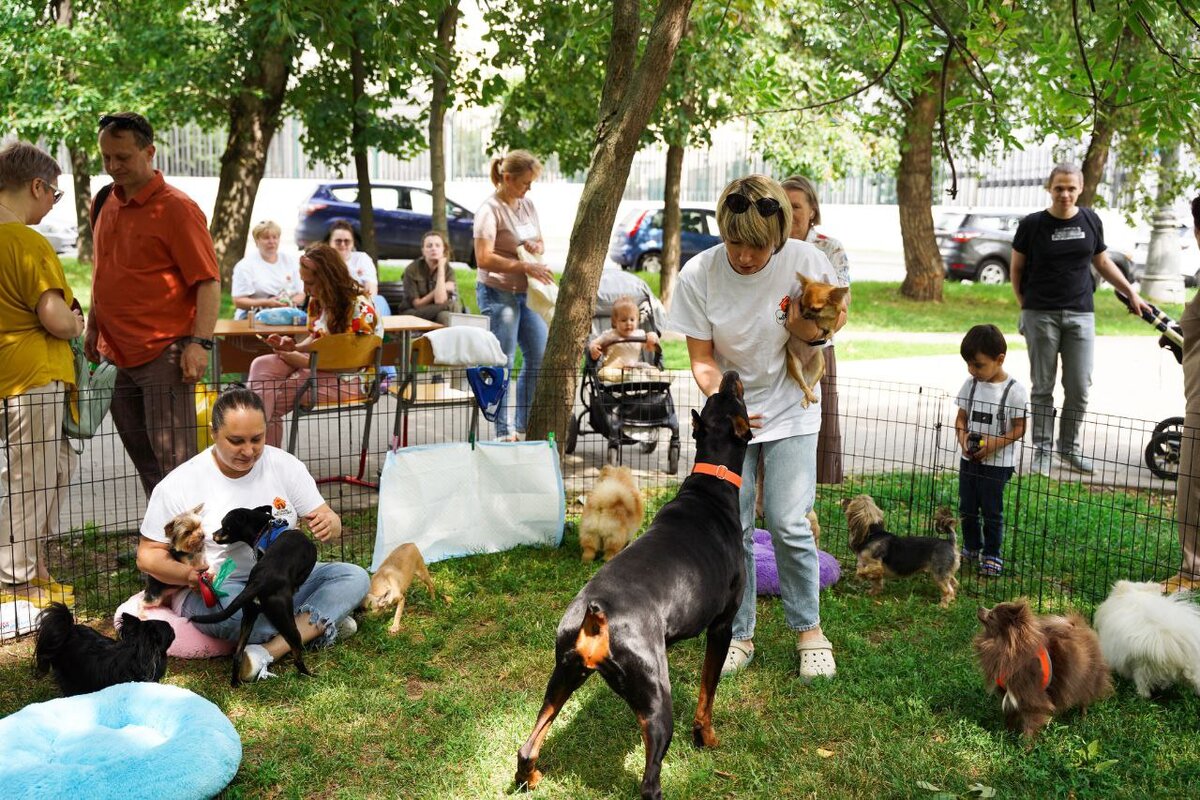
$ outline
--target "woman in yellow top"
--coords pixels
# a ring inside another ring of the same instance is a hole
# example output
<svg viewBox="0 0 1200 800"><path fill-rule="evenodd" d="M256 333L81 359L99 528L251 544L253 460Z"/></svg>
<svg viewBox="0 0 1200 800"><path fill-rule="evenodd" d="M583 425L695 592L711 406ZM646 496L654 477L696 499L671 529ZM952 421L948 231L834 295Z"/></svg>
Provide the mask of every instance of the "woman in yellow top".
<svg viewBox="0 0 1200 800"><path fill-rule="evenodd" d="M67 599L65 589L51 580L44 555L44 541L56 529L58 513L76 458L63 435L64 395L74 380L72 356L68 340L84 332L83 314L70 306L74 299L60 263L48 241L28 226L39 222L63 195L57 184L61 169L52 157L32 145L16 141L0 149L0 404L0 436L6 463L0 474L5 496L0 501L0 603L16 597L37 603Z"/></svg>

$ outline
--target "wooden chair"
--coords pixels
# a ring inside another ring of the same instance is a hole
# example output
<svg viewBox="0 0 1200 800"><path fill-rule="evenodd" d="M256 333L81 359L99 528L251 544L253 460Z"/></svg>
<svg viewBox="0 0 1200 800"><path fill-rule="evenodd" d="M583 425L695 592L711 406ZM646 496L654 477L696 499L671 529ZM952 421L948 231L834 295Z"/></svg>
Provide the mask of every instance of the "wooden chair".
<svg viewBox="0 0 1200 800"><path fill-rule="evenodd" d="M374 408L381 395L382 337L349 333L325 335L312 343L310 354L310 375L297 394L292 409L293 414L287 452L295 454L300 418L307 416L322 414L336 414L340 417L342 410L360 407L366 410L357 474L317 479L317 483L340 482L376 488L378 484L364 480ZM326 373L361 373L365 384L364 394L361 398L321 400L318 391L317 370Z"/></svg>

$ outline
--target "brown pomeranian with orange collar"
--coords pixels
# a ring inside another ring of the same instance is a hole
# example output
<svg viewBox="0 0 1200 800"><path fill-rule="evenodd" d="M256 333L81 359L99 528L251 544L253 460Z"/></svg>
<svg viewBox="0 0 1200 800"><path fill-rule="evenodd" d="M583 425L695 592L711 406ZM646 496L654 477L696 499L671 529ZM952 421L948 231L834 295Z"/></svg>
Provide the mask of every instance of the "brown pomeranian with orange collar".
<svg viewBox="0 0 1200 800"><path fill-rule="evenodd" d="M839 316L844 309L849 289L810 279L798 274L800 293L789 301L785 325L790 335L787 345L787 369L790 377L798 383L804 394L803 407L819 401L814 390L824 375L825 363L821 344L833 334ZM813 324L817 327L820 344L815 345L801 335L800 331L809 332Z"/></svg>

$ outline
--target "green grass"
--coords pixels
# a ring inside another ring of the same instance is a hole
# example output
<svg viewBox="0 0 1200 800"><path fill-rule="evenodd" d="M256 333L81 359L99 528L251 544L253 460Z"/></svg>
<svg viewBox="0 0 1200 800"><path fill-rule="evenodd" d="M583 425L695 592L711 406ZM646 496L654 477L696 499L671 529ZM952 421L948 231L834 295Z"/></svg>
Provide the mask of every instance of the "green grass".
<svg viewBox="0 0 1200 800"><path fill-rule="evenodd" d="M836 648L840 674L835 681L804 687L795 678L794 635L786 629L778 599L760 599L755 662L742 676L722 681L713 717L721 746L706 752L691 747L688 724L695 707L703 647L699 639L681 643L670 651L676 735L664 763L664 792L674 798L934 797L923 783L963 796L974 786L992 787L999 797L1189 797L1200 774L1200 738L1194 736L1200 698L1179 689L1147 702L1119 679L1115 696L1092 707L1086 719L1071 711L1055 721L1032 748L1003 730L999 701L984 690L969 644L978 627L970 595L941 612L932 583L922 578L889 582L880 598L868 597L854 578L837 523L836 498L822 493L818 507L826 526L825 547L842 556L843 580L822 595L822 621ZM440 598L412 591L398 637L386 634L387 618L364 619L357 638L306 659L316 676L304 680L285 662L275 680L234 690L227 685L227 661L172 661L166 681L207 696L231 718L243 741L244 758L230 797L431 798L450 800L510 797L516 751L530 731L550 671L555 627L562 610L597 567L580 563L577 537L569 525L563 548L518 550L438 563L431 567ZM546 776L533 797L551 800L634 798L645 756L632 712L596 677L569 701L543 746L541 764ZM1056 484L1056 494L1038 505L1037 519L1055 524L1061 560L1046 564L1068 576L1045 586L1048 606L1065 606L1060 590L1078 582L1099 563L1080 554L1112 535L1130 552L1172 534L1169 518L1116 535L1104 532L1125 515L1146 511L1154 496L1107 491L1098 499L1079 487ZM953 477L896 475L844 487L847 492L870 487L893 519L924 518L931 500L952 492ZM30 641L0 649L0 716L56 695L49 680L30 677ZM363 562L375 521L369 512L345 518L354 535L345 556ZM1037 478L1027 491L1044 490L1050 482ZM1020 561L1019 532L1009 564ZM1018 515L1014 530L1033 522Z"/></svg>

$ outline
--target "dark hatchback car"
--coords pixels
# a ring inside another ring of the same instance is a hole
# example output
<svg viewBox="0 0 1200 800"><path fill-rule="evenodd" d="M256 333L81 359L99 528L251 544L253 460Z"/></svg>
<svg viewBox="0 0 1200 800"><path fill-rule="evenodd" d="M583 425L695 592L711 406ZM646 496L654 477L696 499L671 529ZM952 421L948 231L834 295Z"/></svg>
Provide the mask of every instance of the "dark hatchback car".
<svg viewBox="0 0 1200 800"><path fill-rule="evenodd" d="M972 280L980 283L993 285L1005 283L1009 280L1013 241L1019 221L1030 212L1022 211L968 211L945 212L935 225L935 234L944 263L946 278L953 280ZM1111 259L1122 271L1127 279L1133 279L1133 255L1110 246L1108 252Z"/></svg>
<svg viewBox="0 0 1200 800"><path fill-rule="evenodd" d="M663 209L635 209L625 215L614 231L610 243L608 257L624 269L654 272L660 272L662 267L663 232ZM687 207L681 209L681 265L698 253L720 243L715 212L710 208Z"/></svg>
<svg viewBox="0 0 1200 800"><path fill-rule="evenodd" d="M421 255L421 237L432 228L432 192L426 188L401 184L372 184L371 191L379 259L412 259ZM360 222L359 190L356 182L320 184L301 207L295 233L297 246L303 249L313 243L324 240L331 225L338 220L348 221L355 229L357 239ZM473 229L473 213L456 203L447 199L446 209L450 240L455 260L474 264Z"/></svg>

